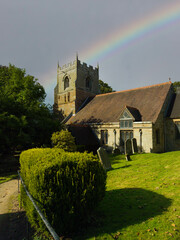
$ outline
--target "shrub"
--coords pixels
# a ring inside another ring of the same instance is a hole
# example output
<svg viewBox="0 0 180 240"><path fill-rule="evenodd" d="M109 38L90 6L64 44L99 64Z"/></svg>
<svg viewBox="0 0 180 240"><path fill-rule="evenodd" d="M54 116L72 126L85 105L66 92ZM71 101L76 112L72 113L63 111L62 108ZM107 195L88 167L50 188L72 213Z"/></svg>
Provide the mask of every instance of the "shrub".
<svg viewBox="0 0 180 240"><path fill-rule="evenodd" d="M56 132L52 134L51 140L54 147L63 149L64 150L70 152L74 152L76 149L75 141L74 138L68 130L61 130L60 132Z"/></svg>
<svg viewBox="0 0 180 240"><path fill-rule="evenodd" d="M102 199L105 193L106 177L106 173L97 157L92 154L84 153L74 153L66 152L60 149L54 148L52 149L33 149L25 151L20 155L21 173L23 179L30 193L33 197L40 208L51 224L59 234L63 234L77 228L82 220L84 221L88 215L97 205ZM36 230L45 231L45 226L41 221L30 201L22 188L21 195L26 213L31 224Z"/></svg>

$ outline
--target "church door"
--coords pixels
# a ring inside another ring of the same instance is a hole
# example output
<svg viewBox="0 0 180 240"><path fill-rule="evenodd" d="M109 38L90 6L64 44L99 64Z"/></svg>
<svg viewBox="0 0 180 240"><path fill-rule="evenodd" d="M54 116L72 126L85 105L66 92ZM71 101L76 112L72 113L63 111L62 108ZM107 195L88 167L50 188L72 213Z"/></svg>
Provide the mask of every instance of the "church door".
<svg viewBox="0 0 180 240"><path fill-rule="evenodd" d="M120 144L121 152L123 152L124 154L125 150L125 144L128 139L132 139L133 137L133 131L131 130L120 130Z"/></svg>

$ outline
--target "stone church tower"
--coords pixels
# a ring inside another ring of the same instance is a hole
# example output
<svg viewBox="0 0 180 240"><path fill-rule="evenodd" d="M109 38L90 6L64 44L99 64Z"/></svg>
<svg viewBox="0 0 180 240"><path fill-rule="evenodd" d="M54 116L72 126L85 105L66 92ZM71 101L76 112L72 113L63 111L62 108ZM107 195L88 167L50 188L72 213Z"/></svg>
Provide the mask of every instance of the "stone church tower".
<svg viewBox="0 0 180 240"><path fill-rule="evenodd" d="M57 84L54 90L54 109L59 112L65 117L72 113L73 114L77 113L80 108L94 96L99 93L99 68L98 66L94 68L91 66L87 66L87 63L82 63L78 60L78 56L76 56L76 60L73 62L60 67L58 63L57 72Z"/></svg>

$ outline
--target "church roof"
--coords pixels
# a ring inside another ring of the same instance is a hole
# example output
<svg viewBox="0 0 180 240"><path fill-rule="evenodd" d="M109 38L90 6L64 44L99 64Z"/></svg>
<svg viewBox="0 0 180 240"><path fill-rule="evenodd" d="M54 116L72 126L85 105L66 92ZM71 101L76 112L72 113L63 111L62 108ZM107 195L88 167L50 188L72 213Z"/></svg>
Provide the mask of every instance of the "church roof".
<svg viewBox="0 0 180 240"><path fill-rule="evenodd" d="M139 120L144 121L148 121L155 122L157 119L162 108L168 93L171 87L171 82L168 82L160 84L144 87L138 88L130 90L123 91L104 94L96 95L93 100L89 103L79 112L66 123L71 124L75 124L98 123L102 123L119 122L120 116L125 106L128 106L129 111L136 115Z"/></svg>

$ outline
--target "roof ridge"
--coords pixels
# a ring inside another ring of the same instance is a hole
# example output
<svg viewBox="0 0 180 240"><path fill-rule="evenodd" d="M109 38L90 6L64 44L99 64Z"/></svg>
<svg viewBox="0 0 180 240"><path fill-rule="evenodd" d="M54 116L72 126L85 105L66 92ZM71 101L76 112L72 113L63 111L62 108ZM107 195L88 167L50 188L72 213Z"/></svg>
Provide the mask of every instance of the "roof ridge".
<svg viewBox="0 0 180 240"><path fill-rule="evenodd" d="M167 82L166 82L158 84L151 85L137 88L126 90L119 91L107 93L101 94L96 95L96 97L99 97L107 95L121 93L131 91L140 90L149 88L154 87L155 87L168 84L173 84L171 83L173 82L169 81Z"/></svg>

